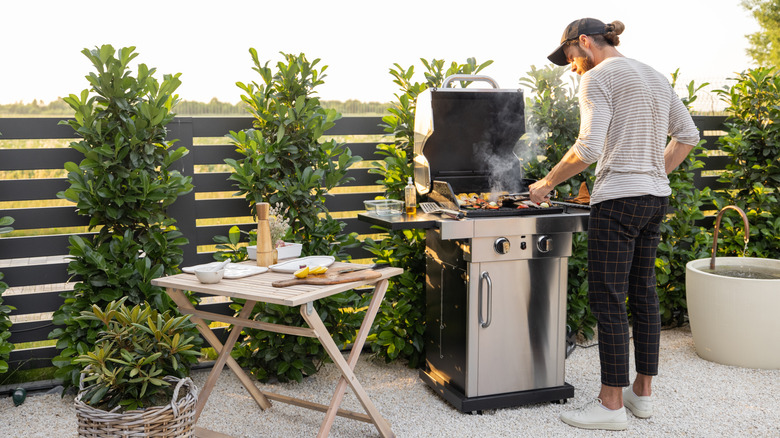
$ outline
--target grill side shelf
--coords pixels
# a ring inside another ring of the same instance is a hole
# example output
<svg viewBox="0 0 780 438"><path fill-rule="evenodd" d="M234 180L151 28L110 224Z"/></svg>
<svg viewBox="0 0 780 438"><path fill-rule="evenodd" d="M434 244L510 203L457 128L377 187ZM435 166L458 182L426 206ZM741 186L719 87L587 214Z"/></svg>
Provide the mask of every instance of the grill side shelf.
<svg viewBox="0 0 780 438"><path fill-rule="evenodd" d="M365 222L392 230L423 229L432 229L438 227L438 222L442 220L441 216L437 214L426 214L421 212L414 215L408 216L404 214L396 215L379 216L374 213L358 213L358 219Z"/></svg>

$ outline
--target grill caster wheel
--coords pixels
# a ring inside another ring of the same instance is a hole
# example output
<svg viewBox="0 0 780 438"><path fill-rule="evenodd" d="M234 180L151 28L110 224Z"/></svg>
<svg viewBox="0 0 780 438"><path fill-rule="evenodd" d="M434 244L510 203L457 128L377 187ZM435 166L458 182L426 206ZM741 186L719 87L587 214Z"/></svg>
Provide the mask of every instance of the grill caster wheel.
<svg viewBox="0 0 780 438"><path fill-rule="evenodd" d="M567 404L568 399L562 399L558 400L553 400L552 403L556 404L560 404L562 405Z"/></svg>
<svg viewBox="0 0 780 438"><path fill-rule="evenodd" d="M483 410L476 410L474 411L470 411L466 412L467 414L472 415L483 415Z"/></svg>

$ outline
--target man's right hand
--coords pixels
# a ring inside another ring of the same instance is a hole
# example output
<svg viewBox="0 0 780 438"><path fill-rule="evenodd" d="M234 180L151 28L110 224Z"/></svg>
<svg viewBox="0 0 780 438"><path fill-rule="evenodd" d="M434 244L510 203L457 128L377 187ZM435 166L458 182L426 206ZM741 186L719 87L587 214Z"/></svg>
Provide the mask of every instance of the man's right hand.
<svg viewBox="0 0 780 438"><path fill-rule="evenodd" d="M553 187L547 180L545 177L529 186L529 197L531 201L538 204L549 200L549 193L552 191Z"/></svg>

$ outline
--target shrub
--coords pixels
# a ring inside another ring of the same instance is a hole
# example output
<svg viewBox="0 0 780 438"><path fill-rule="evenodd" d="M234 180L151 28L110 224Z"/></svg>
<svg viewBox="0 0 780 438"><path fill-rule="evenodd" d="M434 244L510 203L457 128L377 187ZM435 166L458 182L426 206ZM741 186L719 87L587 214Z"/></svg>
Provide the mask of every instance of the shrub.
<svg viewBox="0 0 780 438"><path fill-rule="evenodd" d="M11 334L10 329L12 325L9 316L11 312L16 309L12 306L3 304L2 294L8 287L6 283L2 282L4 276L0 272L0 374L7 372L9 367L7 361L10 355L10 352L14 349L14 345L7 341ZM13 224L13 218L6 216L0 218L0 234L4 234L13 230L9 225Z"/></svg>
<svg viewBox="0 0 780 438"><path fill-rule="evenodd" d="M718 139L722 149L730 155L730 161L719 181L729 184L726 189L718 192L717 208L733 203L743 209L748 217L750 225L750 245L743 249L744 233L742 222L727 215L722 218L719 252L733 255L745 252L745 256L780 258L780 208L778 188L780 184L780 127L777 122L780 118L780 78L773 67L748 70L740 74L736 83L729 89L720 91L722 100L729 106L725 109L728 115L726 123L727 134Z"/></svg>
<svg viewBox="0 0 780 438"><path fill-rule="evenodd" d="M323 83L325 66L320 70L315 69L320 59L309 62L304 55L283 54L286 61L277 63L277 72L273 73L267 62L261 65L256 50L250 49L255 69L260 75L263 83L237 84L245 93L242 97L255 119L253 128L239 132L232 132L227 136L244 158L239 160L225 159L234 171L230 177L238 189L237 195L245 195L251 208L258 202L267 202L274 206L279 205L286 211L293 239L303 244L303 254L331 254L346 257L339 252L348 246L357 244L356 235L342 235L344 224L329 215L325 206L325 198L333 189L354 179L346 176L348 169L361 160L344 145L333 140L321 141L322 134L342 116L334 110L325 110L313 95L315 87Z"/></svg>
<svg viewBox="0 0 780 438"><path fill-rule="evenodd" d="M100 326L96 321L75 320L82 311L126 296L131 303L150 302L157 310L164 311L175 308L163 289L149 284L152 279L176 273L183 258L181 246L187 243L166 210L179 196L192 190L191 179L172 169L173 163L187 153L186 148L174 149L166 138L166 126L174 117L172 110L178 101L175 91L180 84L179 75L165 75L161 83L154 78L155 70L139 63L136 76L131 75L129 64L137 55L132 47L115 50L110 44L82 52L98 71L86 76L92 88L63 99L75 112L74 119L59 123L70 125L81 139L69 145L85 156L80 163L65 163L70 187L57 195L76 204L77 214L90 217L90 230L97 229L97 234L84 237L76 235L70 237L70 261L67 271L78 279L73 290L62 293L65 303L54 313L53 320L58 327L48 336L56 340L60 354L52 361L59 369L55 376L63 379L65 387L78 384L80 365L70 362L74 357L91 350L99 336Z"/></svg>
<svg viewBox="0 0 780 438"><path fill-rule="evenodd" d="M285 62L279 62L274 73L267 63L261 64L255 49L249 49L252 59L262 81L238 85L245 93L242 98L255 118L252 129L231 133L227 136L243 157L238 160L226 159L233 171L230 177L238 189L237 195L245 195L251 209L259 202L267 202L285 212L290 228L286 235L303 244L303 255L332 254L341 259L348 257L342 250L358 244L356 233L343 234L344 223L331 217L325 206L325 198L331 190L351 180L346 174L351 166L360 160L342 142L320 140L323 134L341 116L334 110L323 109L313 89L323 83L325 66L318 70L319 59L309 62L304 55L283 54ZM290 336L251 329L244 329L245 336L236 350L237 360L263 382L273 376L282 381L291 380L300 381L304 375L312 375L323 362L330 359L317 339ZM360 298L353 290L319 301L317 311L338 344L343 346L352 340L361 320L359 313L344 310L363 306ZM258 303L252 313L253 319L288 325L306 325L297 308ZM244 256L237 248L240 232L234 232L221 242L233 257ZM237 300L232 306L238 312L245 301Z"/></svg>

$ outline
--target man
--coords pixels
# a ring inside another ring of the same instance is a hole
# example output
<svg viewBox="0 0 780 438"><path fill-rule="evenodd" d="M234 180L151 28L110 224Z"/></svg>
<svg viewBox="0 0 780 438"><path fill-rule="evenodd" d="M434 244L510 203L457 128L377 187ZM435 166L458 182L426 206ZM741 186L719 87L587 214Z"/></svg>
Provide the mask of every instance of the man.
<svg viewBox="0 0 780 438"><path fill-rule="evenodd" d="M597 162L588 229L588 274L590 307L598 321L599 354L601 366L601 390L597 399L579 410L563 413L560 418L569 425L590 429L624 430L627 426L626 406L636 417L649 418L653 411L651 383L658 370L660 317L655 278L655 258L660 236L659 226L664 216L668 197L671 193L667 175L683 161L699 140L698 132L687 110L663 75L646 65L623 56L616 49L625 26L619 20L607 25L591 17L573 21L565 30L560 45L547 59L558 65L571 64L572 71L582 76L579 94L581 124L578 139L557 165L544 178L530 186L530 199L541 203L554 187ZM633 336L637 376L629 389L629 331L626 307L626 296L633 316ZM666 144L667 135L673 139Z"/></svg>

